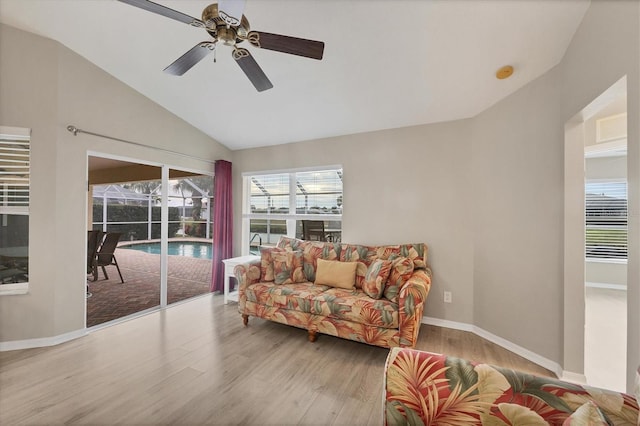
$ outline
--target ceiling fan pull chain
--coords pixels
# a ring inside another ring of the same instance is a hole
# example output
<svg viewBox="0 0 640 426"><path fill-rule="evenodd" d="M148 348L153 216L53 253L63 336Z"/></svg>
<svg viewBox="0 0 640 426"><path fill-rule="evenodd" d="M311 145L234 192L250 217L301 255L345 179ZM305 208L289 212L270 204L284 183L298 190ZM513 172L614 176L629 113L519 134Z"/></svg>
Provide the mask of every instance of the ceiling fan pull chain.
<svg viewBox="0 0 640 426"><path fill-rule="evenodd" d="M217 50L218 49L214 50L214 63L218 62L217 61Z"/></svg>

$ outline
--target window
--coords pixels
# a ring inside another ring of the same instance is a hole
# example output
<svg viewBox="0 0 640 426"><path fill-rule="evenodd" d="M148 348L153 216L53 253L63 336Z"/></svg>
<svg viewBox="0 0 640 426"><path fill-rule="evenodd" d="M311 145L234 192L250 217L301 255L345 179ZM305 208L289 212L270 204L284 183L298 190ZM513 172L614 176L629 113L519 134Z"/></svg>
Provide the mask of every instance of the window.
<svg viewBox="0 0 640 426"><path fill-rule="evenodd" d="M586 257L592 259L616 259L627 260L627 186L626 181L607 181L605 182L587 182L585 188L586 238Z"/></svg>
<svg viewBox="0 0 640 426"><path fill-rule="evenodd" d="M312 220L322 228L320 232L313 235L327 241L339 241L341 237L341 227L343 200L342 169L337 167L319 169L253 174L244 174L245 206L243 213L243 252L257 253L259 245L274 245L282 235L304 239L303 233L307 226L302 226Z"/></svg>
<svg viewBox="0 0 640 426"><path fill-rule="evenodd" d="M4 127L0 126L0 294L24 294L28 288L28 278L29 216L30 134L28 129Z"/></svg>

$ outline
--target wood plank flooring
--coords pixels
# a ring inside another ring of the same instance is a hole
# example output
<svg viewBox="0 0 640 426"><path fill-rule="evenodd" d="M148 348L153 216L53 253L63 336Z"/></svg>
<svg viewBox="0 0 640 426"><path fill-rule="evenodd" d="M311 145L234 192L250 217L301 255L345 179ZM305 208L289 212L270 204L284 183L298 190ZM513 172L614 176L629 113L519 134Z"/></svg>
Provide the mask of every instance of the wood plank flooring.
<svg viewBox="0 0 640 426"><path fill-rule="evenodd" d="M382 422L382 384L384 363L388 350L320 334L317 343L308 343L306 331L250 317L249 327L244 329L236 304L222 305L222 296L205 296L183 304L93 332L85 337L53 347L14 351L0 353L0 425L106 424L145 425L165 424L178 425L216 424L269 425L301 424L318 425L376 425ZM500 365L542 375L553 376L550 372L471 333L422 325L418 348Z"/></svg>

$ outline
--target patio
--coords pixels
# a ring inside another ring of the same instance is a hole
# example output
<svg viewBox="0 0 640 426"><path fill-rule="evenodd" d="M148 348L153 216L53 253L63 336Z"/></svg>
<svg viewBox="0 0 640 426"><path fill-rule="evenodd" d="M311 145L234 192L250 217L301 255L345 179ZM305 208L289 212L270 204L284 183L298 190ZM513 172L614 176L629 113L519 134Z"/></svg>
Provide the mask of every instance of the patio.
<svg viewBox="0 0 640 426"><path fill-rule="evenodd" d="M87 299L87 328L158 306L160 302L160 256L130 249L118 248L115 253L119 265L125 282L121 284L115 266L107 266L107 272L110 278L106 281L101 270L97 282L88 281L90 295ZM199 259L181 256L168 256L168 291L167 298L169 304L185 300L197 296L208 293L211 280L211 261L207 259Z"/></svg>

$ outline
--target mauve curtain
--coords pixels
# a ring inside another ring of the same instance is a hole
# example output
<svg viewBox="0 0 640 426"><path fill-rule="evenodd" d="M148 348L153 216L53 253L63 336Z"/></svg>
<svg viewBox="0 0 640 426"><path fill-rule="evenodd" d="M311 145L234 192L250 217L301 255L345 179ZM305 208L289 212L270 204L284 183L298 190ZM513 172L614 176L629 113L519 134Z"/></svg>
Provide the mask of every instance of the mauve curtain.
<svg viewBox="0 0 640 426"><path fill-rule="evenodd" d="M223 292L224 286L224 268L223 259L231 258L233 254L232 245L233 214L232 207L232 163L222 160L217 160L215 164L214 187L213 232L212 281L210 287L211 292L216 291Z"/></svg>

